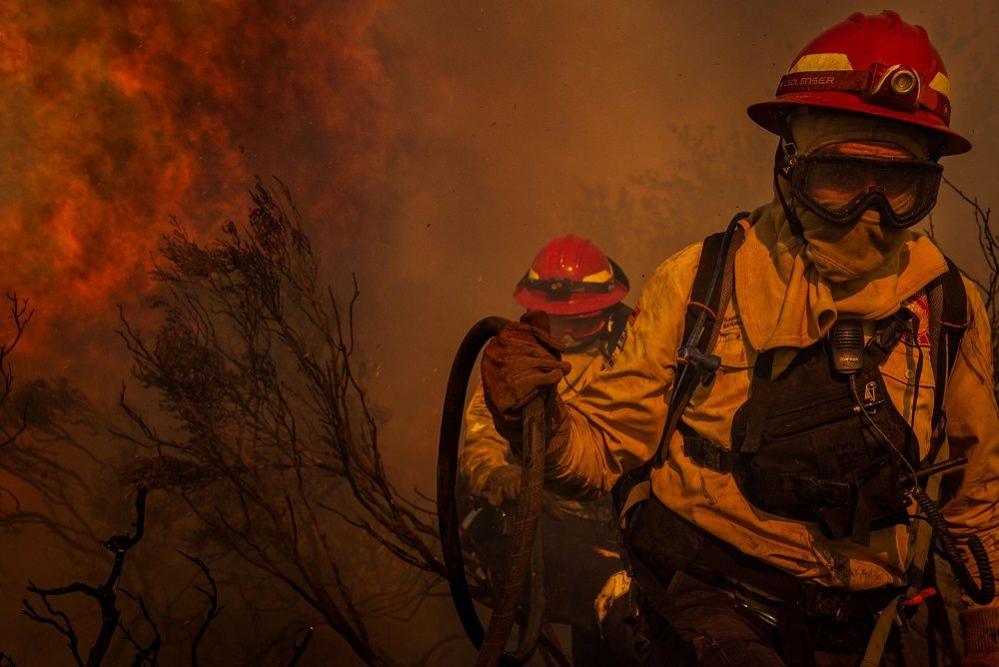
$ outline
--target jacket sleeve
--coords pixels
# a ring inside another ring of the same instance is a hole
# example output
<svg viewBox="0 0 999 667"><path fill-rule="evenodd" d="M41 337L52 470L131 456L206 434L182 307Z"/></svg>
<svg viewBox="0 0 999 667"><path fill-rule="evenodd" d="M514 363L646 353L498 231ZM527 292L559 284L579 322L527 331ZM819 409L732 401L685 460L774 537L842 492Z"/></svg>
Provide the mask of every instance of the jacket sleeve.
<svg viewBox="0 0 999 667"><path fill-rule="evenodd" d="M952 456L968 456L968 464L951 478L959 483L952 498L942 510L958 537L977 533L990 555L993 571L999 573L999 455L999 411L993 387L993 368L990 320L977 287L966 279L970 307L971 322L963 338L947 390L945 405L947 416L947 433Z"/></svg>
<svg viewBox="0 0 999 667"><path fill-rule="evenodd" d="M635 316L626 330L624 343L611 364L599 374L575 397L566 403L568 437L552 441L547 462L548 486L564 497L583 499L595 497L608 492L621 474L651 458L658 444L664 424L675 367L675 357L683 331L686 302L700 254L700 244L694 244L664 262L649 280L641 294Z"/></svg>
<svg viewBox="0 0 999 667"><path fill-rule="evenodd" d="M481 383L474 393L466 409L465 416L466 429L459 459L459 471L469 486L470 494L477 496L481 495L487 478L492 471L508 463L509 446L506 440L496 432L492 417L486 405Z"/></svg>

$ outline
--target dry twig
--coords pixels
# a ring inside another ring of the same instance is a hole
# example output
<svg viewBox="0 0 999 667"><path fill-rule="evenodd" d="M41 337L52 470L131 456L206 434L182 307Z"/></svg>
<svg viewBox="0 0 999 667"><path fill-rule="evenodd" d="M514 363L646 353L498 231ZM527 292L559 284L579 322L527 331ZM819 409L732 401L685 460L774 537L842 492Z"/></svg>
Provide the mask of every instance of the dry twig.
<svg viewBox="0 0 999 667"><path fill-rule="evenodd" d="M176 432L162 432L131 405L123 391L120 404L136 430L117 434L147 451L128 471L128 481L176 493L222 546L287 588L316 612L370 665L388 661L371 643L364 618L344 570L346 562L358 569L371 566L369 558L341 550L330 531L356 528L397 561L420 570L438 582L444 571L438 552L435 517L402 496L391 482L382 455L376 417L359 379L354 314L360 293L355 282L346 304L319 282L317 261L284 185L273 191L259 183L252 194L254 206L246 225L227 224L221 239L210 245L197 244L178 223L165 240L154 276L166 292L158 304L164 324L148 339L123 318L121 334L135 361L135 378L159 395L161 407L183 428ZM418 606L433 584L407 586L405 596L367 609L401 615Z"/></svg>

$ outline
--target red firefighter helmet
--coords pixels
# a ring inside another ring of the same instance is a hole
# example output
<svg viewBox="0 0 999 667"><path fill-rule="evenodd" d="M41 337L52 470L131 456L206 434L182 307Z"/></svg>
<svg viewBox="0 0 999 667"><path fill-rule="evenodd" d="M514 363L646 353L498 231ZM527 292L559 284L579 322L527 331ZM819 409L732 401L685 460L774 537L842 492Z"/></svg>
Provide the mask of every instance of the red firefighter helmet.
<svg viewBox="0 0 999 667"><path fill-rule="evenodd" d="M879 15L853 14L845 21L821 33L799 53L779 83L775 99L750 106L747 111L752 120L773 133L786 135L786 115L797 106L809 106L863 113L913 124L928 130L940 140L934 150L940 155L960 154L971 149L970 141L950 129L950 84L944 64L923 28L905 23L896 12L886 11Z"/></svg>
<svg viewBox="0 0 999 667"><path fill-rule="evenodd" d="M515 299L526 308L560 316L577 315L596 313L622 301L629 289L629 282L622 269L591 241L571 235L548 241L537 255L528 271L518 284L514 294Z"/></svg>

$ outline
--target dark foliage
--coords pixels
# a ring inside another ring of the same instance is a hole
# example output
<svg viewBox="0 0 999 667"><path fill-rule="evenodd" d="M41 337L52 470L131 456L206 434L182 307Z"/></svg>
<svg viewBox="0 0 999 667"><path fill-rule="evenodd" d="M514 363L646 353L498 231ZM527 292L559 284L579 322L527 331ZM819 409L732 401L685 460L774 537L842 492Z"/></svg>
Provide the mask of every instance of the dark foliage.
<svg viewBox="0 0 999 667"><path fill-rule="evenodd" d="M317 261L296 212L283 188L275 192L259 183L252 195L254 206L246 225L227 224L220 240L207 246L194 241L179 223L165 240L154 276L165 292L157 304L163 323L150 339L124 321L122 337L135 359L134 376L155 394L171 424L158 429L122 395L121 403L138 434L119 433L145 452L125 472L129 482L167 491L182 499L217 545L288 588L371 665L390 661L372 644L364 616L373 612L396 613L415 607L439 581L444 569L437 553L436 527L429 508L405 499L392 484L383 461L375 416L355 370L354 308L359 295L356 284L345 304L319 281ZM390 557L414 569L405 591L377 591L362 598L344 575L344 562L352 557L332 534L339 530L361 531L353 540L368 539Z"/></svg>

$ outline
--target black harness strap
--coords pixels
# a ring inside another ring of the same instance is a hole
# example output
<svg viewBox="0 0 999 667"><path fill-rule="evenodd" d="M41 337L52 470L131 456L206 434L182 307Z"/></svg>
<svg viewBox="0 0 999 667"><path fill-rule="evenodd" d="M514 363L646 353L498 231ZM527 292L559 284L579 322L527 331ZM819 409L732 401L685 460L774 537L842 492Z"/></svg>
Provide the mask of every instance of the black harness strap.
<svg viewBox="0 0 999 667"><path fill-rule="evenodd" d="M774 350L770 349L760 353L753 370L753 388L756 392L754 406L769 406L772 385ZM748 455L758 453L762 442L766 421L766 409L757 409L749 411L745 440L740 451Z"/></svg>
<svg viewBox="0 0 999 667"><path fill-rule="evenodd" d="M930 314L929 321L930 356L935 382L932 422L932 435L929 452L922 465L932 465L936 459L946 434L946 414L943 408L947 384L957 358L963 336L969 325L967 293L960 271L951 260L947 259L947 271L928 285L926 290Z"/></svg>
<svg viewBox="0 0 999 667"><path fill-rule="evenodd" d="M947 258L947 271L926 286L929 315L930 362L933 369L935 384L929 448L927 455L920 463L920 468L928 468L936 463L946 437L947 420L944 405L947 385L956 360L963 336L969 325L969 315L966 289L959 269ZM907 576L911 590L915 591L932 582L933 558L916 556L910 566ZM947 494L938 492L933 500L938 501Z"/></svg>
<svg viewBox="0 0 999 667"><path fill-rule="evenodd" d="M686 310L683 345L678 354L676 374L677 378L669 405L666 422L655 454L652 459L653 468L661 466L667 458L669 441L676 429L684 411L698 385L709 383L718 367L719 360L710 354L718 337L733 290L735 253L745 236L740 221L749 216L744 211L735 216L724 233L716 233L705 239Z"/></svg>
<svg viewBox="0 0 999 667"><path fill-rule="evenodd" d="M683 346L678 352L674 384L668 405L666 421L655 452L649 461L623 475L616 483L612 493L618 516L629 506L628 499L636 486L649 479L652 470L662 465L667 458L669 441L679 424L680 419L698 384L710 381L720 361L709 354L717 339L734 288L734 257L745 236L741 221L749 217L749 212L739 212L730 222L725 231L707 236L702 245L701 254L688 299L682 338Z"/></svg>

